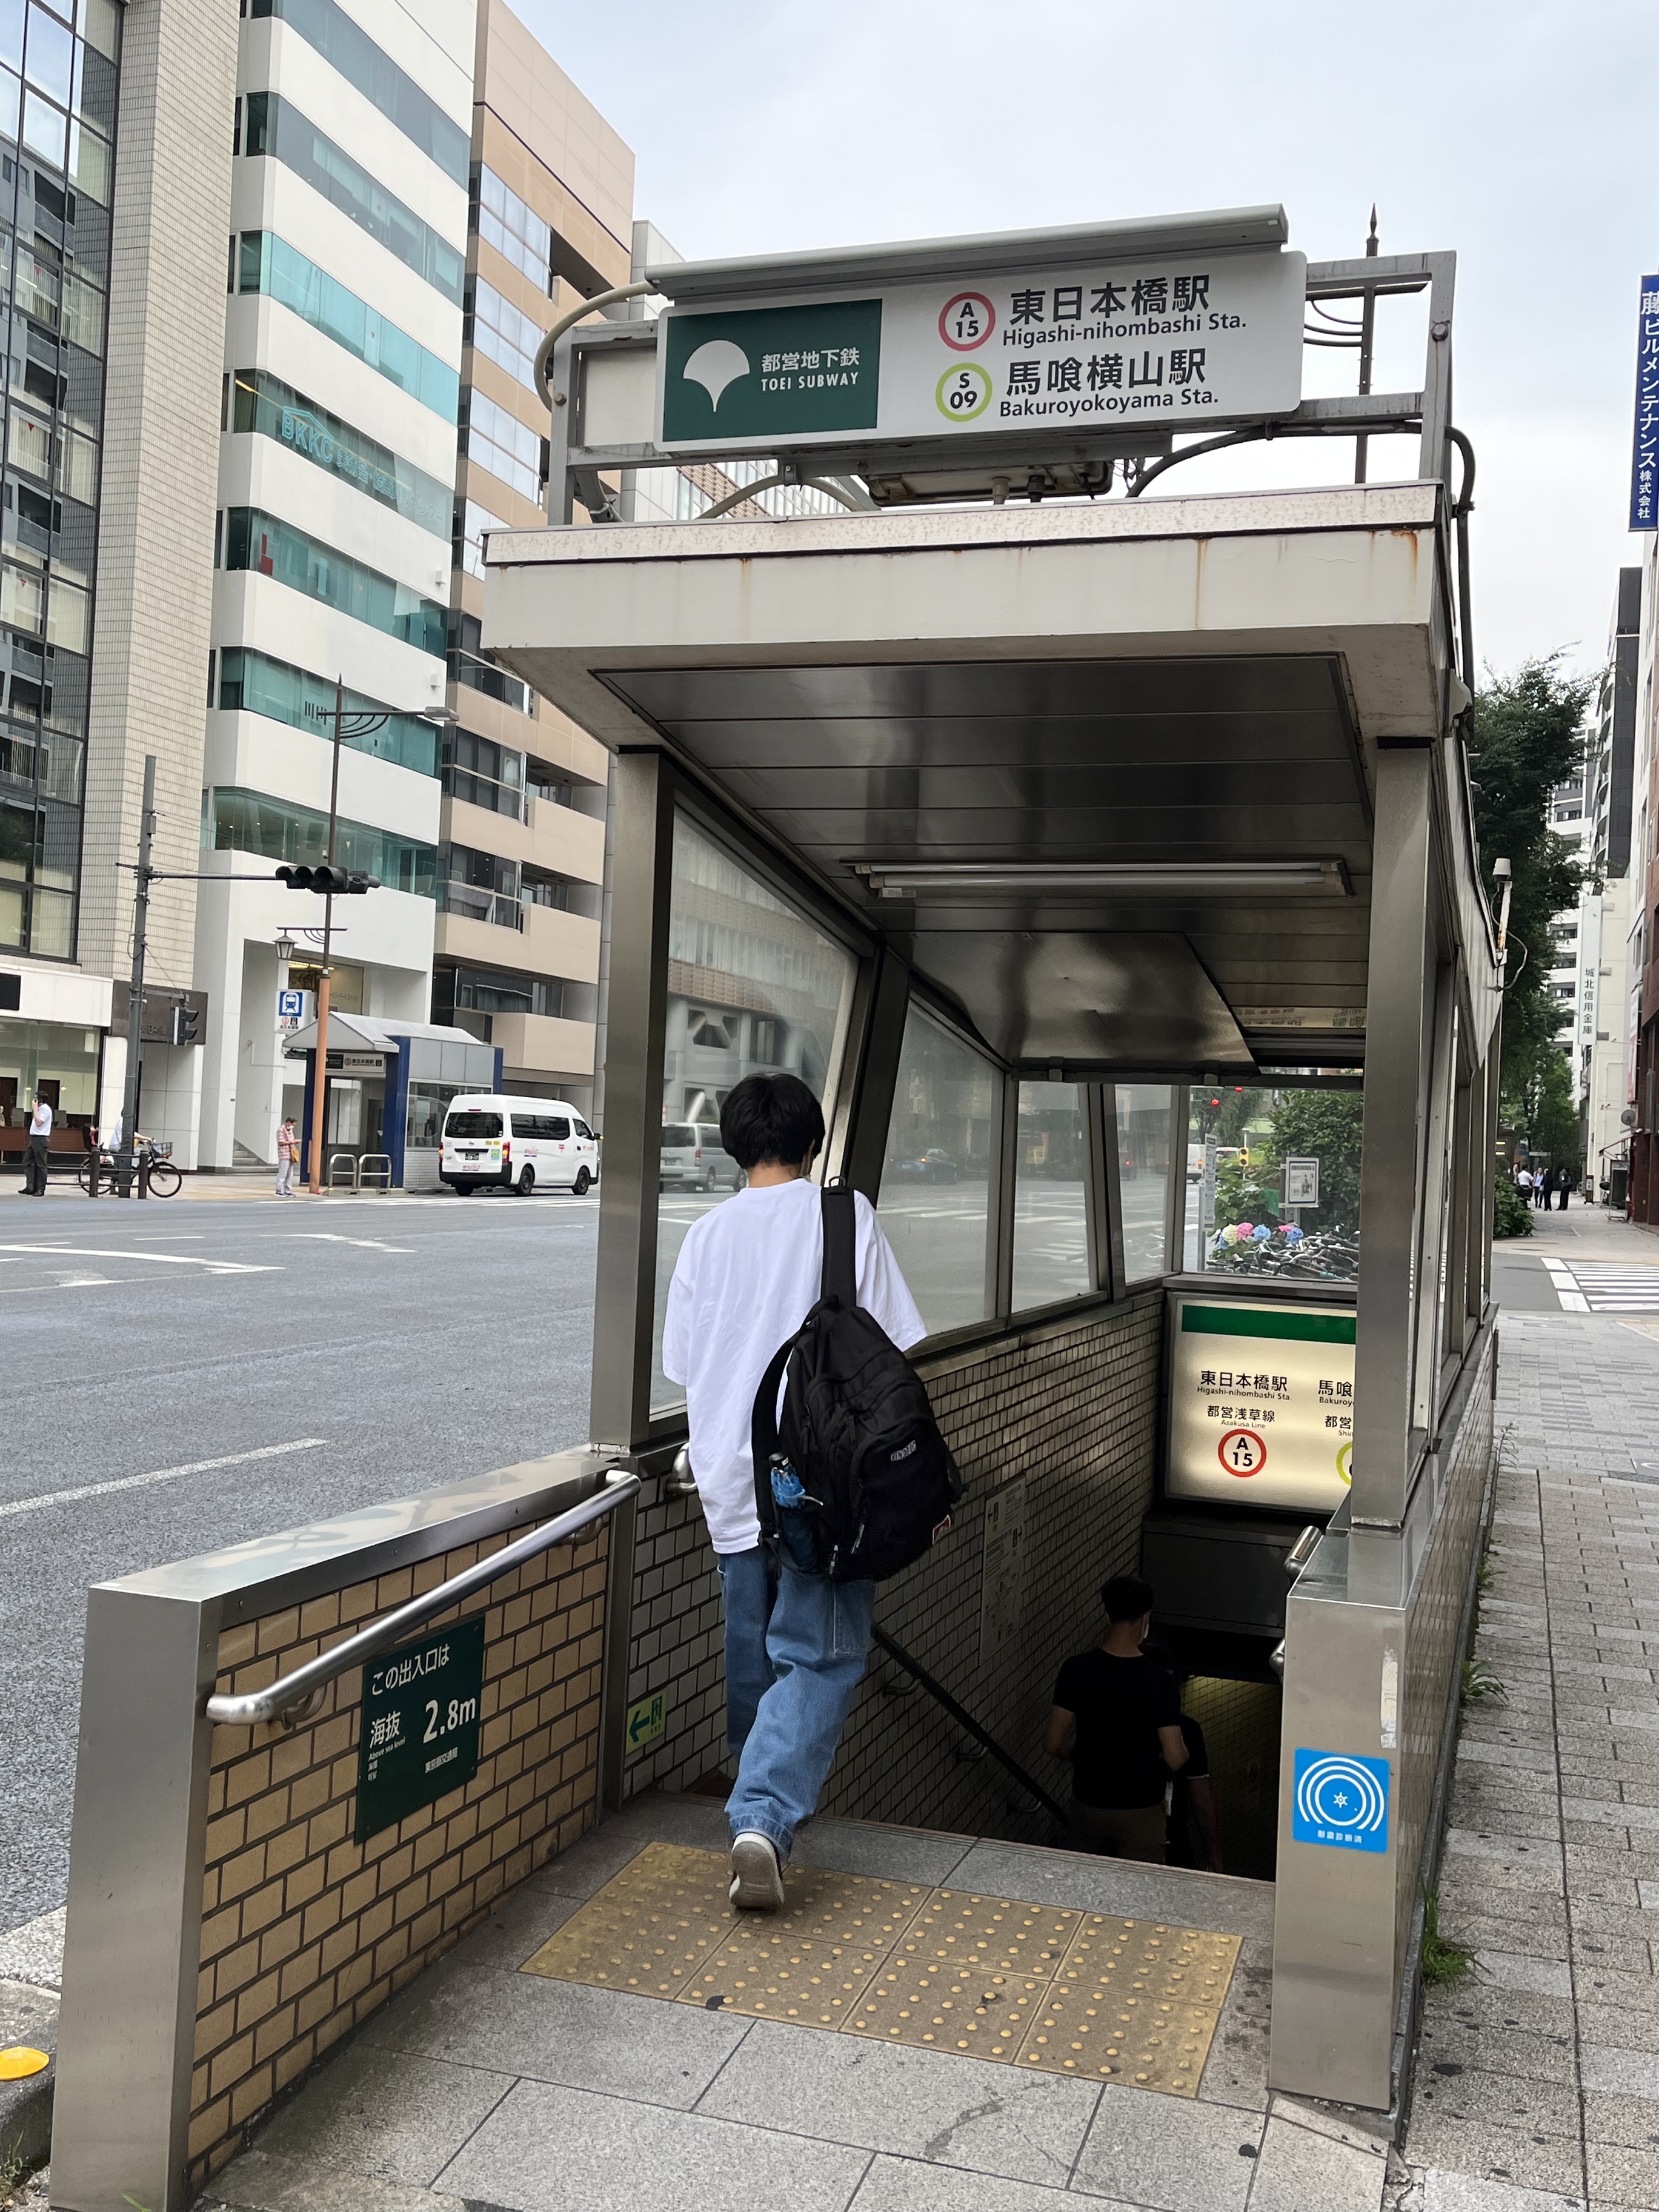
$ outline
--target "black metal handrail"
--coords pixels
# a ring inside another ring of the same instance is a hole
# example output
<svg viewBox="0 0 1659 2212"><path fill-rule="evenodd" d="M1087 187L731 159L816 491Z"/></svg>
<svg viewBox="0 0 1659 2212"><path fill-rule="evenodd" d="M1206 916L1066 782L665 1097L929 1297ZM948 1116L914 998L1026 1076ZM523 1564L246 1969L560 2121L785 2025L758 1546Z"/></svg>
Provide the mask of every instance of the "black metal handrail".
<svg viewBox="0 0 1659 2212"><path fill-rule="evenodd" d="M948 1691L884 1631L878 1626L872 1630L873 1641L927 1692L1011 1775L1019 1786L1066 1830L1071 1826L1069 1814L1015 1758L1001 1747Z"/></svg>

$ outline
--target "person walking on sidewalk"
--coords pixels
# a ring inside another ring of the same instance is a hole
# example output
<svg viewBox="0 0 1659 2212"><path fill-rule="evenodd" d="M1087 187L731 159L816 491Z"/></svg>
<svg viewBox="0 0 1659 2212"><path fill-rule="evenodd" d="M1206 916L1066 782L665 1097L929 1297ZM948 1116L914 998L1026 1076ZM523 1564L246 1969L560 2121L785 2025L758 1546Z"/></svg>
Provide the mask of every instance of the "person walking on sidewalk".
<svg viewBox="0 0 1659 2212"><path fill-rule="evenodd" d="M1137 1577L1120 1576L1109 1579L1100 1593L1108 1624L1095 1649L1064 1662L1056 1681L1046 1738L1048 1753L1073 1765L1072 1824L1080 1838L1097 1852L1156 1863L1165 1860L1165 1784L1186 1766L1190 1754L1182 1729L1179 1692L1171 1673L1140 1649L1150 1630L1154 1594L1150 1585Z"/></svg>
<svg viewBox="0 0 1659 2212"><path fill-rule="evenodd" d="M775 1352L797 1333L820 1297L823 1249L821 1193L810 1175L825 1134L819 1102L798 1077L784 1073L747 1076L729 1093L720 1115L721 1146L747 1176L746 1187L694 1222L681 1248L667 1296L662 1371L686 1389L690 1457L720 1573L724 1606L728 1747L740 1764L727 1808L732 1838L731 1901L738 1909L779 1910L794 1832L814 1811L866 1663L872 1629L874 1584L805 1575L762 1547L752 1458L751 1425L756 1393ZM902 1351L920 1341L927 1329L868 1200L855 1198L857 1301Z"/></svg>
<svg viewBox="0 0 1659 2212"><path fill-rule="evenodd" d="M297 1143L295 1124L291 1116L285 1115L276 1134L276 1153L277 1169L275 1194L279 1198L294 1196L292 1183Z"/></svg>
<svg viewBox="0 0 1659 2212"><path fill-rule="evenodd" d="M52 1107L38 1091L34 1096L24 1165L23 1194L44 1197L47 1194L49 1145L53 1121Z"/></svg>
<svg viewBox="0 0 1659 2212"><path fill-rule="evenodd" d="M1556 1177L1557 1201L1557 1210L1567 1211L1573 1180L1571 1173L1564 1164L1558 1170Z"/></svg>

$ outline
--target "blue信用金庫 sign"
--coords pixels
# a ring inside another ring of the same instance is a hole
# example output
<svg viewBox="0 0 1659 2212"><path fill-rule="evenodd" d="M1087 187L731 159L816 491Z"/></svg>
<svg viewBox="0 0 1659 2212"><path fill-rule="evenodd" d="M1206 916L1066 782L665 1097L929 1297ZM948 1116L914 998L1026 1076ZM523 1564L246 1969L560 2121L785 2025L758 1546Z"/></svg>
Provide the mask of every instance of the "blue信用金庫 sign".
<svg viewBox="0 0 1659 2212"><path fill-rule="evenodd" d="M1637 531L1659 529L1659 274L1645 276L1641 280L1630 517L1629 526Z"/></svg>
<svg viewBox="0 0 1659 2212"><path fill-rule="evenodd" d="M1292 1840L1377 1854L1388 1847L1391 1765L1385 1759L1298 1747L1294 1752Z"/></svg>

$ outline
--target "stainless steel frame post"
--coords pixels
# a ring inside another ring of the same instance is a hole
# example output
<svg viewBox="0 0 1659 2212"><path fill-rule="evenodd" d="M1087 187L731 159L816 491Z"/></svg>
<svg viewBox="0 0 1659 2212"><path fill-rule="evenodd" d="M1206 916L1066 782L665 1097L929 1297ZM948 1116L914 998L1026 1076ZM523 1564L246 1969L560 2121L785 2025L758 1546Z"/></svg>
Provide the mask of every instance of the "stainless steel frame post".
<svg viewBox="0 0 1659 2212"><path fill-rule="evenodd" d="M1365 1104L1361 1171L1360 1268L1351 1510L1354 1523L1396 1528L1403 1522L1419 1438L1412 1434L1413 1370L1424 1149L1420 1119L1431 1048L1432 1009L1425 1003L1428 950L1432 749L1425 745L1383 749L1377 756L1377 799L1369 961Z"/></svg>
<svg viewBox="0 0 1659 2212"><path fill-rule="evenodd" d="M879 1194L909 999L910 971L902 961L885 948L878 948L872 957L865 1020L850 1032L833 1127L830 1164L874 1204Z"/></svg>
<svg viewBox="0 0 1659 2212"><path fill-rule="evenodd" d="M1095 1121L1098 1173L1091 1176L1103 1215L1104 1239L1100 1253L1106 1267L1099 1284L1116 1301L1127 1295L1127 1267L1122 1231L1121 1184L1118 1136L1115 1083L1109 1079L1097 1085L1098 1103Z"/></svg>
<svg viewBox="0 0 1659 2212"><path fill-rule="evenodd" d="M218 1611L188 1600L95 1586L88 1593L70 1876L58 2073L54 2099L52 2182L53 2203L94 2212L125 2203L173 2212L185 2203L182 2152L191 2103L211 1725L204 1715L216 1663Z"/></svg>
<svg viewBox="0 0 1659 2212"><path fill-rule="evenodd" d="M649 1425L673 825L672 775L662 754L646 751L620 753L614 764L615 854L606 1076L606 1118L596 1277L590 1428L592 1439L626 1452L645 1440Z"/></svg>

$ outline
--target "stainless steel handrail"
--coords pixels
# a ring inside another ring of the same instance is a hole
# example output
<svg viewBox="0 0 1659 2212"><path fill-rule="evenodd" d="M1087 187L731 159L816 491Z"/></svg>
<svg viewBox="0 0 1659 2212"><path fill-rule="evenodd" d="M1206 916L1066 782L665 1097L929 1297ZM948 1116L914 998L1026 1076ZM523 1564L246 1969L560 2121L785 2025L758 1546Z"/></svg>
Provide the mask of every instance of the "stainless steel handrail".
<svg viewBox="0 0 1659 2212"><path fill-rule="evenodd" d="M356 1189L357 1182L357 1155L343 1151L337 1151L330 1154L328 1188ZM337 1180L338 1166L341 1162L346 1162L349 1171L343 1183Z"/></svg>
<svg viewBox="0 0 1659 2212"><path fill-rule="evenodd" d="M318 1694L330 1681L397 1642L404 1632L542 1552L567 1540L641 1491L640 1479L630 1473L614 1469L605 1476L605 1487L580 1504L398 1607L377 1622L261 1690L240 1695L213 1694L205 1702L206 1717L217 1724L247 1726L280 1719Z"/></svg>
<svg viewBox="0 0 1659 2212"><path fill-rule="evenodd" d="M360 1193L367 1188L382 1194L391 1188L392 1159L387 1152L364 1153L358 1160L356 1170L356 1188ZM364 1170L372 1165L380 1179L370 1185L364 1181Z"/></svg>

